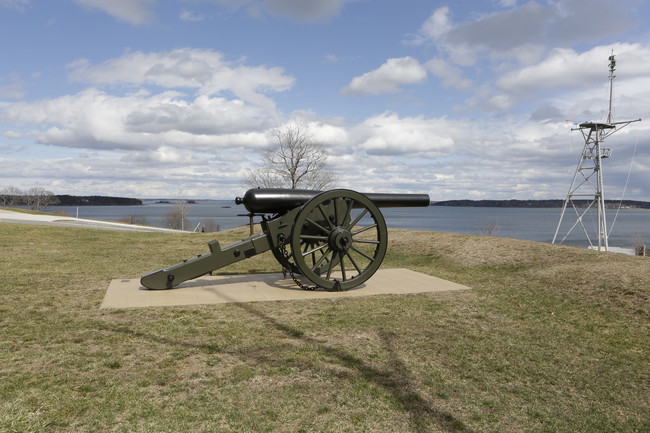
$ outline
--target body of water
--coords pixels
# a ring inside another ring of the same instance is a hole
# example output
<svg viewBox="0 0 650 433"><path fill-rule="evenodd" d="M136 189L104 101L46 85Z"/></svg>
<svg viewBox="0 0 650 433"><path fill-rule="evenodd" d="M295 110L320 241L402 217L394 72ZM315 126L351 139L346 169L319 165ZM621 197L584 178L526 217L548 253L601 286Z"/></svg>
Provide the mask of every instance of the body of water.
<svg viewBox="0 0 650 433"><path fill-rule="evenodd" d="M560 217L561 208L504 208L432 206L420 208L387 208L381 209L389 228L396 228L469 234L482 234L551 243ZM52 212L63 210L73 217L115 221L132 218L144 217L147 225L165 227L165 216L177 207L172 203L162 203L146 202L140 206L92 206L70 207L52 206L47 209ZM617 213L615 209L607 212L608 226L610 230L609 246L630 247L638 243L650 244L650 210L630 209L622 209ZM219 225L221 231L249 224L245 207L236 205L231 201L201 201L190 206L188 218L192 229L202 222L211 221ZM562 244L586 247L590 244L579 225ZM597 245L596 231L597 217L594 211L582 217L591 237L591 242ZM577 218L573 216L565 216L562 229L558 237L558 243Z"/></svg>

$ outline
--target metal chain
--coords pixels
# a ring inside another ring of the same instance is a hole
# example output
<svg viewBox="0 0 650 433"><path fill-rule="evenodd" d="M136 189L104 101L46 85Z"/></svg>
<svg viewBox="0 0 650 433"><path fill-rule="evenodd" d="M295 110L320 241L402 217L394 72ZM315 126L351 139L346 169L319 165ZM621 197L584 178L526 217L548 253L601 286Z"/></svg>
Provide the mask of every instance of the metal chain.
<svg viewBox="0 0 650 433"><path fill-rule="evenodd" d="M292 269L291 263L290 261L291 257L287 250L286 245L286 239L284 235L280 235L278 238L278 247L281 253L284 260L281 264L283 268L282 271L284 276L286 277L287 271L291 277L298 287L304 290L312 291L322 288L317 285L313 286L309 286L302 283L295 275Z"/></svg>

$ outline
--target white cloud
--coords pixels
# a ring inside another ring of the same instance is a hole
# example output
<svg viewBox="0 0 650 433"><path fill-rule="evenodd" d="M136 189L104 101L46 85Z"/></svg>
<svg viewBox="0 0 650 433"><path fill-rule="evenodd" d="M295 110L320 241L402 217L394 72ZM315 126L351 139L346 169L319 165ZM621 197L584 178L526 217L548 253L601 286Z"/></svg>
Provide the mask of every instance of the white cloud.
<svg viewBox="0 0 650 433"><path fill-rule="evenodd" d="M179 17L181 21L192 22L199 22L205 20L205 16L197 14L189 10L183 10L180 15Z"/></svg>
<svg viewBox="0 0 650 433"><path fill-rule="evenodd" d="M563 89L591 89L595 86L601 86L607 83L607 64L609 55L614 52L618 61L625 65L624 74L625 78L650 76L650 48L635 44L615 44L607 46L598 46L582 53L577 52L571 49L561 48L554 49L547 57L537 64L513 70L503 75L496 81L496 85L502 89L513 92L545 91Z"/></svg>
<svg viewBox="0 0 650 433"><path fill-rule="evenodd" d="M449 7L445 6L437 9L431 15L421 26L416 35L410 37L410 39L405 40L403 43L417 45L434 42L438 40L453 28L453 24L451 20Z"/></svg>
<svg viewBox="0 0 650 433"><path fill-rule="evenodd" d="M340 62L341 60L337 55L333 54L329 53L331 54L326 54L323 58L322 63L325 64L334 64Z"/></svg>
<svg viewBox="0 0 650 433"><path fill-rule="evenodd" d="M531 1L517 8L488 15L474 21L461 22L448 31L445 36L445 41L452 46L458 44L467 44L477 47L487 48L498 51L504 51L512 49L517 46L543 39L547 21L553 16L548 9L535 2Z"/></svg>
<svg viewBox="0 0 650 433"><path fill-rule="evenodd" d="M411 117L401 118L396 114L385 113L367 119L354 128L354 139L360 143L355 147L373 155L398 155L410 158L419 158L423 157L434 158L451 154L455 150L455 143L452 136L453 128L445 119L435 119L420 117Z"/></svg>
<svg viewBox="0 0 650 433"><path fill-rule="evenodd" d="M318 121L320 122L306 122L315 137L320 142L324 144L326 148L330 150L330 155L332 149L339 149L350 145L350 138L348 130L344 127L339 125Z"/></svg>
<svg viewBox="0 0 650 433"><path fill-rule="evenodd" d="M339 14L345 4L356 0L268 0L264 3L264 7L271 13L277 15L283 15L299 21L306 21L327 20Z"/></svg>
<svg viewBox="0 0 650 433"><path fill-rule="evenodd" d="M363 95L374 95L397 92L401 85L415 84L423 82L426 78L427 74L425 68L415 59L411 57L390 58L377 69L354 78L347 87L343 88L343 93L356 96Z"/></svg>
<svg viewBox="0 0 650 433"><path fill-rule="evenodd" d="M173 165L182 164L187 166L194 165L200 162L200 159L194 155L186 152L182 153L179 149L169 146L162 146L154 150L147 152L135 152L127 158L122 158L131 162L137 162L145 164L158 166L163 165Z"/></svg>
<svg viewBox="0 0 650 433"><path fill-rule="evenodd" d="M474 19L455 23L451 20L451 13L448 7L439 8L424 22L415 36L404 42L418 45L423 44L435 44L439 50L459 65L472 65L480 58L498 58L511 57L520 61L530 58L529 49L538 50L540 46L551 45L567 46L571 44L612 36L628 29L639 20L631 14L631 9L620 8L617 4L607 0L565 0L561 2L548 1L544 2L529 1L517 6L514 2L502 3L503 6L515 6L495 12L481 15ZM535 53L534 61L541 53Z"/></svg>
<svg viewBox="0 0 650 433"><path fill-rule="evenodd" d="M106 195L137 197L171 197L180 186L188 197L205 197L210 195L221 198L232 198L241 194L243 188L238 181L232 179L242 179L241 159L231 154L216 157L203 154L193 154L175 149L162 147L154 150L149 154L141 153L129 154L127 158L118 154L102 153L89 158L74 157L66 158L51 158L46 165L40 159L22 158L18 161L14 159L0 158L0 163L5 167L14 164L0 175L0 181L4 185L11 185L23 189L36 185L42 186L56 193L69 193L83 195L95 195L100 191L106 191Z"/></svg>
<svg viewBox="0 0 650 433"><path fill-rule="evenodd" d="M259 18L263 17L263 11L276 16L283 16L295 21L308 22L329 20L340 13L346 3L354 2L359 0L193 0L203 2L214 3L234 9L245 8L252 17Z"/></svg>
<svg viewBox="0 0 650 433"><path fill-rule="evenodd" d="M238 100L227 100L223 98L213 98L203 95L190 102L181 99L167 98L163 95L159 95L159 97L151 98L149 103L130 112L126 119L126 126L128 130L133 132L158 133L174 130L200 135L205 134L225 134L250 130L259 130L269 123L268 113L256 107L248 105Z"/></svg>
<svg viewBox="0 0 650 433"><path fill-rule="evenodd" d="M79 4L94 9L98 9L123 21L136 25L149 24L153 19L153 8L155 5L155 0L73 0Z"/></svg>
<svg viewBox="0 0 650 433"><path fill-rule="evenodd" d="M575 89L593 89L606 85L606 62L612 48L620 61L626 60L628 78L648 73L646 65L650 64L650 57L640 45L621 43L596 45L594 41L620 34L639 24L639 18L633 15L635 7L622 8L606 0L568 0L561 2L547 1L499 2L499 6L506 8L476 15L472 18L458 23L452 20L452 9L445 7L437 8L421 26L417 34L404 42L416 45L430 45L436 48L438 54L423 65L429 72L439 78L443 87L465 90L473 89L475 93L461 105L456 105L455 110L459 113L480 110L501 115L531 101L531 98L553 97L557 92L571 90L571 97L576 97ZM585 42L594 47L582 53L573 47ZM558 110L567 108L554 103L556 117ZM541 106L545 101L539 101L536 105Z"/></svg>
<svg viewBox="0 0 650 433"><path fill-rule="evenodd" d="M503 111L511 108L515 105L514 102L510 96L503 94L499 94L491 97L487 100L487 106L489 106L491 110Z"/></svg>
<svg viewBox="0 0 650 433"><path fill-rule="evenodd" d="M443 87L453 87L462 90L469 90L473 84L472 80L463 77L463 70L452 65L443 59L439 58L434 58L425 63L426 69L436 76L441 80Z"/></svg>
<svg viewBox="0 0 650 433"><path fill-rule="evenodd" d="M188 149L217 149L234 144L249 147L259 147L259 140L250 132L263 131L272 124L268 113L261 109L236 100L231 101L221 98L213 98L203 95L189 102L182 99L182 94L175 92L166 92L151 96L139 94L120 97L111 95L96 89L88 89L80 93L43 101L15 103L3 111L3 119L31 127L25 131L7 131L15 138L23 136L34 136L40 143L65 147L95 149L139 149L157 147L162 144L182 146ZM233 140L232 136L242 134L241 140ZM231 137L230 141L222 141L225 136ZM254 137L253 141L248 141L245 137Z"/></svg>
<svg viewBox="0 0 650 433"><path fill-rule="evenodd" d="M194 88L200 94L213 95L225 92L230 92L247 102L273 109L274 103L264 93L287 91L293 84L294 78L285 74L281 67L247 66L241 62L227 61L222 54L216 51L195 49L177 49L172 51L147 53L140 52L128 53L121 57L109 60L95 66L91 65L87 60L77 60L69 65L71 79L98 85L108 85L127 84L139 86L144 85L153 85L165 88Z"/></svg>

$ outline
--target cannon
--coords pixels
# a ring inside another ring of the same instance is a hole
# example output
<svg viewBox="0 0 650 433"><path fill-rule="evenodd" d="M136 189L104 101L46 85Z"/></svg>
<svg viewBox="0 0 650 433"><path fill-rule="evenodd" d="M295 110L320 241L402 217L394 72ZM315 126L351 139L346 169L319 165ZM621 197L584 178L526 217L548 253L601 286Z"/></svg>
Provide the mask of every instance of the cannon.
<svg viewBox="0 0 650 433"><path fill-rule="evenodd" d="M378 207L401 207L428 206L431 200L427 194L413 194L361 193L345 189L322 191L266 188L249 189L242 198L237 197L235 201L238 205L243 204L251 216L261 216L262 233L251 236L222 249L217 239L208 242L209 252L148 274L141 277L141 284L148 289L168 289L239 261L270 250L281 265L284 273L289 273L298 286L307 290L323 289L335 291L351 289L367 281L379 268L386 253L388 242L387 226Z"/></svg>

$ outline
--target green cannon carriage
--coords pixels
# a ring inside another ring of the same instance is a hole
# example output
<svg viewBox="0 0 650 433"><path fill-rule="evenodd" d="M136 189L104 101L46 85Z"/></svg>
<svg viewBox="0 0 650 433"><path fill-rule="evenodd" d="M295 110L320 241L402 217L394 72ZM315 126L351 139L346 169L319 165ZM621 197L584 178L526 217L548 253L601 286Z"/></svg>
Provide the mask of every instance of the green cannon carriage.
<svg viewBox="0 0 650 433"><path fill-rule="evenodd" d="M429 196L425 194L395 194L373 193L364 194L350 190L338 189L323 192L319 191L283 189L258 189L247 190L243 198L236 197L235 203L244 205L250 214L261 216L262 233L242 240L222 249L217 240L208 242L209 252L172 266L149 273L141 278L141 284L148 289L167 289L239 261L270 250L281 265L285 273L289 273L301 288L311 290L318 288L329 290L346 290L364 283L377 271L386 253L388 242L387 226L379 207L401 207L428 206L430 202ZM311 283L302 283L299 274Z"/></svg>

